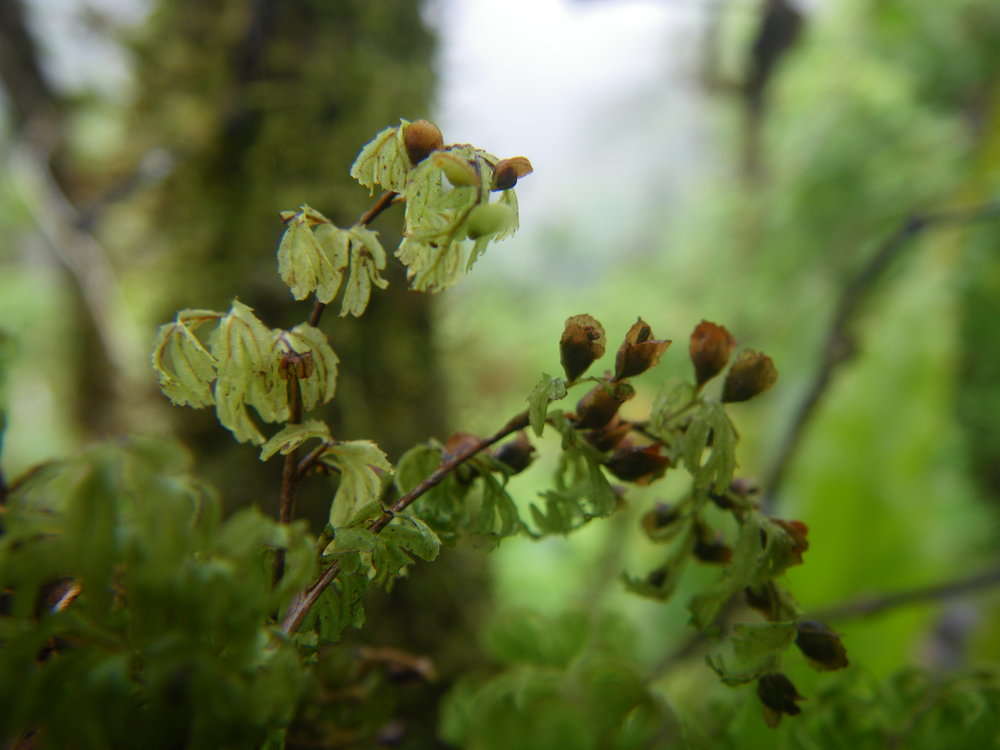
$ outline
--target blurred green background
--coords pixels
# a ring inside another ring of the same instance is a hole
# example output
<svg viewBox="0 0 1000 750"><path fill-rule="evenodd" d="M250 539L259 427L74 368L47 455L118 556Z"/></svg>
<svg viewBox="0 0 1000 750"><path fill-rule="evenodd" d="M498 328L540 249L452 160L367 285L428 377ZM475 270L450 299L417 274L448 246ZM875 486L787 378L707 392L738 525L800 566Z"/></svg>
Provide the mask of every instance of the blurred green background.
<svg viewBox="0 0 1000 750"><path fill-rule="evenodd" d="M230 503L273 507L278 471L228 439L208 414L170 409L156 389L147 354L156 327L183 306L224 308L235 294L274 324L289 325L309 312L291 300L274 271L277 211L308 202L339 222L351 221L367 204L346 173L358 146L398 117L437 119L448 142L472 142L502 156L526 155L536 171L519 186L522 231L489 253L460 286L431 301L405 290L401 275L361 322L330 318L323 323L345 365L334 415L338 436L376 439L394 458L419 439L459 430L487 435L518 410L541 372L558 373L558 338L566 316L587 312L603 322L613 347L638 315L675 343L658 369L641 377L636 414L669 378L688 375L687 335L703 317L727 326L742 345L762 349L778 363L779 385L763 399L731 409L741 434L741 475L764 478L821 361L828 322L849 280L911 217L992 205L993 217L935 225L913 237L872 285L852 324L852 356L837 370L803 435L776 499L776 513L808 523L811 548L788 582L805 610L953 579L996 564L1000 527L1000 103L1000 4L993 0L849 0L803 3L710 0L501 2L223 1L95 2L0 0L2 103L0 198L0 327L7 407L1 468L9 481L37 462L128 431L179 435ZM462 563L414 573L413 591L445 597L455 617L386 627L382 639L413 638L418 649L455 651L454 666L475 659L478 624L490 613L522 608L555 614L570 607L621 612L639 633L635 651L666 696L690 712L747 695L722 688L700 659L663 661L689 638L685 594L713 578L713 570L691 571L679 595L666 606L628 596L616 580L621 569L644 572L663 554L636 533L641 512L681 491L669 481L629 491L627 511L564 540L509 539L484 562L477 550L460 550ZM856 670L877 681L916 664L941 673L1000 659L1000 597L983 590L976 595L899 608L878 617L837 621ZM542 459L511 486L524 507L545 487L553 463ZM826 678L792 669L803 693ZM390 212L376 227L391 239L400 222ZM405 590L394 592L394 607L416 607ZM319 486L312 508L330 499Z"/></svg>

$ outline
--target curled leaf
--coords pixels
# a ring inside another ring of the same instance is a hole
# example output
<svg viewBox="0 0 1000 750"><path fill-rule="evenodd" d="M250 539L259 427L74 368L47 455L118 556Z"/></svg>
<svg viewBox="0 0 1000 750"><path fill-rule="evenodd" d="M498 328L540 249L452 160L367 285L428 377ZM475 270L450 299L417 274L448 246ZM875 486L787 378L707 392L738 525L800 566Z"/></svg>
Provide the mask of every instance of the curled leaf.
<svg viewBox="0 0 1000 750"><path fill-rule="evenodd" d="M392 467L386 456L376 444L365 439L340 443L330 446L320 457L321 462L336 469L340 475L340 482L330 510L329 523L335 528L346 526L353 518L359 510L378 500L381 494L383 474L391 472Z"/></svg>
<svg viewBox="0 0 1000 750"><path fill-rule="evenodd" d="M403 137L403 130L408 124L406 120L401 120L401 127L390 127L381 131L360 151L351 168L350 175L362 185L370 189L370 193L374 194L376 185L384 189L400 193L404 190L410 163Z"/></svg>

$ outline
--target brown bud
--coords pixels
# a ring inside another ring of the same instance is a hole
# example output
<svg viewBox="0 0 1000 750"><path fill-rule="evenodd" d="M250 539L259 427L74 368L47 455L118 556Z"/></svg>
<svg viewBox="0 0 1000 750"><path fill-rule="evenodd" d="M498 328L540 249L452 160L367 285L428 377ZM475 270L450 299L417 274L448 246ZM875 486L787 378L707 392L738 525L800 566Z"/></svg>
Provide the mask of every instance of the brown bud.
<svg viewBox="0 0 1000 750"><path fill-rule="evenodd" d="M641 485L647 485L662 476L670 464L669 458L660 454L660 445L634 446L625 441L615 452L605 464L606 468L616 477L624 481L629 481Z"/></svg>
<svg viewBox="0 0 1000 750"><path fill-rule="evenodd" d="M715 533L705 524L699 523L696 529L695 543L692 551L695 557L702 562L714 564L726 564L731 561L733 554L732 549L722 541L721 535Z"/></svg>
<svg viewBox="0 0 1000 750"><path fill-rule="evenodd" d="M702 319L691 334L689 349L690 357L694 366L697 384L699 388L722 371L728 363L735 341L726 328Z"/></svg>
<svg viewBox="0 0 1000 750"><path fill-rule="evenodd" d="M587 314L582 314L568 318L565 323L564 331L560 340L560 348L561 362L568 381L574 381L584 373L594 361L604 355L606 342L605 331L599 321Z"/></svg>
<svg viewBox="0 0 1000 750"><path fill-rule="evenodd" d="M660 569L655 569L648 574L646 580L649 585L658 588L663 586L667 579L668 571L666 568L658 568Z"/></svg>
<svg viewBox="0 0 1000 750"><path fill-rule="evenodd" d="M510 189L515 186L519 178L523 177L533 172L533 168L529 160L522 156L500 160L494 168L493 190L497 191Z"/></svg>
<svg viewBox="0 0 1000 750"><path fill-rule="evenodd" d="M679 512L669 504L661 502L657 502L652 509L646 512L641 519L641 524L644 530L651 536L655 535L659 531L675 523L681 517Z"/></svg>
<svg viewBox="0 0 1000 750"><path fill-rule="evenodd" d="M415 166L426 158L433 152L443 147L443 137L439 128L434 124L426 120L421 119L410 123L404 127L403 138L406 150L411 163Z"/></svg>
<svg viewBox="0 0 1000 750"><path fill-rule="evenodd" d="M750 350L746 350L741 353L727 375L724 383L722 402L738 402L745 401L771 388L777 380L778 374L771 359L762 353Z"/></svg>
<svg viewBox="0 0 1000 750"><path fill-rule="evenodd" d="M585 435L585 439L599 451L604 452L614 449L626 436L634 426L629 422L622 419L616 414L603 428L588 431Z"/></svg>
<svg viewBox="0 0 1000 750"><path fill-rule="evenodd" d="M614 417L621 405L634 396L635 391L628 383L608 383L604 382L597 385L580 400L577 405L577 419L576 426L580 429L597 429L605 426Z"/></svg>
<svg viewBox="0 0 1000 750"><path fill-rule="evenodd" d="M516 438L502 445L495 453L495 458L510 468L513 474L519 473L528 467L533 460L535 448L528 439L525 433L521 430Z"/></svg>
<svg viewBox="0 0 1000 750"><path fill-rule="evenodd" d="M788 565L802 564L802 554L809 549L808 534L808 527L803 521L771 518L770 521L785 531L789 538L785 551Z"/></svg>
<svg viewBox="0 0 1000 750"><path fill-rule="evenodd" d="M663 353L671 344L671 340L654 340L650 326L639 318L626 334L624 341L617 353L616 358L615 381L641 374L657 364Z"/></svg>
<svg viewBox="0 0 1000 750"><path fill-rule="evenodd" d="M849 665L846 650L841 641L839 636L823 623L815 621L800 621L797 627L796 645L809 661L811 665L820 670L829 671L840 669Z"/></svg>
<svg viewBox="0 0 1000 750"><path fill-rule="evenodd" d="M472 434L463 432L456 432L451 435L444 444L442 459L446 461L454 458L462 454L474 451L480 442L480 438Z"/></svg>
<svg viewBox="0 0 1000 750"><path fill-rule="evenodd" d="M798 610L796 604L787 591L781 588L772 580L755 587L747 587L744 592L748 606L762 614L766 619L772 622L787 621L798 617Z"/></svg>
<svg viewBox="0 0 1000 750"><path fill-rule="evenodd" d="M788 677L782 673L772 673L763 676L758 680L757 693L763 705L765 722L773 728L779 724L783 714L792 715L798 715L801 711L796 702L804 700Z"/></svg>

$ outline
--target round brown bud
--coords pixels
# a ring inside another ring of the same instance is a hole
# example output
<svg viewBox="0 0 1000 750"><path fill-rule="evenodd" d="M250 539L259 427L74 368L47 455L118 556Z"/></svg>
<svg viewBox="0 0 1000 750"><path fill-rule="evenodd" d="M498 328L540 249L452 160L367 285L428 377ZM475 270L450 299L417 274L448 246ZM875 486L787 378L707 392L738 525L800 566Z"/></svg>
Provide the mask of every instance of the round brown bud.
<svg viewBox="0 0 1000 750"><path fill-rule="evenodd" d="M848 660L846 650L837 634L823 623L815 621L800 621L797 626L796 644L801 651L815 668L825 671L837 670L848 666Z"/></svg>
<svg viewBox="0 0 1000 750"><path fill-rule="evenodd" d="M407 154L412 165L416 165L425 159L433 152L443 147L443 137L439 128L434 124L426 120L422 119L409 123L404 127L403 138Z"/></svg>
<svg viewBox="0 0 1000 750"><path fill-rule="evenodd" d="M519 473L530 465L534 457L535 448L530 442L524 432L520 431L516 439L507 442L498 449L495 454L496 459L510 468L513 475Z"/></svg>
<svg viewBox="0 0 1000 750"><path fill-rule="evenodd" d="M518 179L533 172L533 168L529 160L522 156L500 160L494 168L494 176L492 189L496 191L511 189L516 185Z"/></svg>
<svg viewBox="0 0 1000 750"><path fill-rule="evenodd" d="M771 388L777 380L778 374L771 358L760 352L749 350L742 352L732 366L724 383L722 401L728 403L746 401Z"/></svg>
<svg viewBox="0 0 1000 750"><path fill-rule="evenodd" d="M689 353L695 369L696 381L699 387L720 373L728 363L735 341L727 329L708 321L703 320L696 327L690 336Z"/></svg>
<svg viewBox="0 0 1000 750"><path fill-rule="evenodd" d="M561 362L568 381L572 382L582 375L592 363L604 354L606 341L605 332L601 323L587 313L567 318L560 342Z"/></svg>
<svg viewBox="0 0 1000 750"><path fill-rule="evenodd" d="M797 704L798 701L804 700L788 677L782 673L773 673L762 676L758 681L757 692L763 705L765 721L773 728L779 724L783 714L792 715L798 715L801 711Z"/></svg>
<svg viewBox="0 0 1000 750"><path fill-rule="evenodd" d="M599 384L585 395L577 404L577 419L576 426L580 429L598 429L604 427L614 417L621 405L635 395L634 389L626 383L619 383L613 384L604 382Z"/></svg>
<svg viewBox="0 0 1000 750"><path fill-rule="evenodd" d="M660 455L660 444L637 447L624 442L608 460L605 464L606 468L616 477L624 481L629 481L641 485L647 485L664 474L670 463L670 458Z"/></svg>

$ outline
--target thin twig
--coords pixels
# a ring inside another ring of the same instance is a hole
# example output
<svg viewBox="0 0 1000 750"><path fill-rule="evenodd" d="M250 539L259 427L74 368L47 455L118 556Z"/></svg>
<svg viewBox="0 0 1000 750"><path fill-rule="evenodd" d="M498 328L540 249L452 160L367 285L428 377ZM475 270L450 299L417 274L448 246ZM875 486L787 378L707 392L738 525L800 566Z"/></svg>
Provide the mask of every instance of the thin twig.
<svg viewBox="0 0 1000 750"><path fill-rule="evenodd" d="M393 203L399 194L393 191L385 191L366 212L359 217L357 224L361 226L367 226ZM321 302L317 301L314 306L308 322L310 326L317 327L326 308L326 304Z"/></svg>
<svg viewBox="0 0 1000 750"><path fill-rule="evenodd" d="M994 587L1000 586L1000 563L977 573L952 580L892 593L862 597L806 614L805 619L818 620L823 622L873 616L900 607L945 600Z"/></svg>
<svg viewBox="0 0 1000 750"><path fill-rule="evenodd" d="M852 357L856 349L853 335L850 329L859 310L880 278L914 238L926 230L939 226L968 223L1000 218L1000 204L993 203L966 209L913 215L885 240L867 263L850 279L841 292L825 338L818 368L810 385L799 404L779 445L779 450L763 482L764 494L761 505L764 512L772 512L790 466L821 400L828 389L838 368Z"/></svg>
<svg viewBox="0 0 1000 750"><path fill-rule="evenodd" d="M285 524L290 523L294 515L295 497L298 475L298 449L293 449L285 457L283 465L281 486L279 498L278 517L279 523ZM295 367L291 367L287 369L289 374L288 385L289 417L288 424L299 424L302 420L302 409L301 390L298 375ZM285 550L280 548L276 552L274 564L274 582L280 581L284 573L285 557Z"/></svg>
<svg viewBox="0 0 1000 750"><path fill-rule="evenodd" d="M437 469L415 487L402 496L369 526L369 531L377 535L388 525L396 514L403 511L424 494L439 484L452 472L469 459L513 433L526 427L529 423L528 412L522 412L511 419L499 430L489 437L480 439L441 463ZM339 574L339 563L335 561L322 572L316 581L293 601L281 625L282 630L287 633L295 632L300 626L311 608L325 589Z"/></svg>

